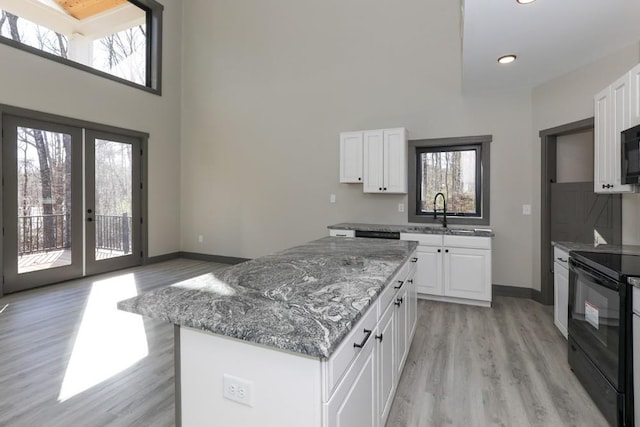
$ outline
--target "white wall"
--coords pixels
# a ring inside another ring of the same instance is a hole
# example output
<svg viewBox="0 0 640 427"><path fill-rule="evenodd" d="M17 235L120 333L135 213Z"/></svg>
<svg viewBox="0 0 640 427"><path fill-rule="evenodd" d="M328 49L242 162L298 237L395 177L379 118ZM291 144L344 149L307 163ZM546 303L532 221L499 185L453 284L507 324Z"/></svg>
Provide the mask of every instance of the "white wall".
<svg viewBox="0 0 640 427"><path fill-rule="evenodd" d="M179 251L179 211L180 101L181 2L177 0L162 0L165 7L164 19L163 92L161 97L102 78L4 45L0 45L0 103L80 119L146 132L150 134L148 155L149 165L149 219L149 255L152 256Z"/></svg>
<svg viewBox="0 0 640 427"><path fill-rule="evenodd" d="M532 137L534 152L532 168L534 185L533 234L536 238L532 241L533 259L533 284L535 289L540 289L540 198L540 144L539 131L594 116L593 96L627 71L640 61L639 44L634 44L607 57L537 87L532 91L533 113L533 133ZM640 243L640 199L637 195L624 195L623 200L623 243Z"/></svg>
<svg viewBox="0 0 640 427"><path fill-rule="evenodd" d="M413 139L492 134L491 225L496 233L494 244L494 284L530 287L532 275L532 217L521 215L523 203L532 203L532 156L538 156L531 143L531 98L528 92L463 96L461 92L461 69L458 2L447 0L389 2L349 1L302 2L286 0L228 2L219 0L192 0L184 2L181 208L181 250L252 258L326 235L326 226L341 221L406 224L406 213L397 213L398 202L408 203L405 195L364 195L360 185L339 184L339 131L405 126ZM337 204L328 204L331 193L337 194Z"/></svg>

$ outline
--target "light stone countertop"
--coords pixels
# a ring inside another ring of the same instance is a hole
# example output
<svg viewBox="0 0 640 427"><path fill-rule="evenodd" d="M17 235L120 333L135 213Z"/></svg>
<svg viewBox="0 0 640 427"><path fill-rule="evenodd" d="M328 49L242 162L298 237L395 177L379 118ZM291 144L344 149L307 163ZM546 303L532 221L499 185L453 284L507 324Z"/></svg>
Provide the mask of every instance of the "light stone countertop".
<svg viewBox="0 0 640 427"><path fill-rule="evenodd" d="M371 231L394 232L422 234L429 234L466 235L480 237L492 237L495 235L493 231L487 228L477 227L478 228L468 227L459 227L455 226L445 228L439 225L393 225L377 224L355 223L339 223L327 227L328 229L341 230ZM468 233L459 233L464 230L468 231Z"/></svg>
<svg viewBox="0 0 640 427"><path fill-rule="evenodd" d="M232 266L216 273L211 273L158 289L118 303L119 309L207 332L223 335L313 357L328 358L349 332L416 249L418 243L411 241L333 237L326 237L290 249Z"/></svg>

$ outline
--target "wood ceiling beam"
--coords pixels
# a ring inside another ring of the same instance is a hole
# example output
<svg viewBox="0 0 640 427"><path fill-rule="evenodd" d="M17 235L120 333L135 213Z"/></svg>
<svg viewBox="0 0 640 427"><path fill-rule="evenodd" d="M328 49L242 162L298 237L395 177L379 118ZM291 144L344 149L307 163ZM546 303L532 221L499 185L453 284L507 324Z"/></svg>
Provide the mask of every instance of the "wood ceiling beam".
<svg viewBox="0 0 640 427"><path fill-rule="evenodd" d="M127 3L128 0L56 0L56 2L70 15L77 19L81 20L104 12L122 4Z"/></svg>

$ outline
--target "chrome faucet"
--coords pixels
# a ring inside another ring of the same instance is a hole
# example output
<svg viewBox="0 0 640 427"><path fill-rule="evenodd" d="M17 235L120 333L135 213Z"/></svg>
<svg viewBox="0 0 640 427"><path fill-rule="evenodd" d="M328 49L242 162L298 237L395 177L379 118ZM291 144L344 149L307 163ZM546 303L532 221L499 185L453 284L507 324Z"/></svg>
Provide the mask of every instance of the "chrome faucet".
<svg viewBox="0 0 640 427"><path fill-rule="evenodd" d="M437 203L438 196L442 196L443 202L443 219L441 220L443 227L447 228L447 218L446 213L447 215L446 204L446 196L441 192L439 192L435 195L434 200L434 205L433 218L437 220L437 207L436 203Z"/></svg>

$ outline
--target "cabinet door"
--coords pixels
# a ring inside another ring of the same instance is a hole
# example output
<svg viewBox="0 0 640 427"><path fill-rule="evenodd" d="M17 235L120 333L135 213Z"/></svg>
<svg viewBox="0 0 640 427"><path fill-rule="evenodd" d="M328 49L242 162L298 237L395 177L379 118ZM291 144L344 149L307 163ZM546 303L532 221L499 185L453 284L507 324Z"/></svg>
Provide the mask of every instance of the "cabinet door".
<svg viewBox="0 0 640 427"><path fill-rule="evenodd" d="M363 191L370 193L379 193L384 192L383 169L384 135L383 130L378 131L364 131L364 138L363 183L364 181Z"/></svg>
<svg viewBox="0 0 640 427"><path fill-rule="evenodd" d="M635 368L640 366L640 316L634 314L632 323L633 343L633 367L634 365L633 373L634 395L634 408L635 425L640 427L640 369Z"/></svg>
<svg viewBox="0 0 640 427"><path fill-rule="evenodd" d="M406 131L403 127L398 129L383 130L384 142L383 167L384 188L386 192L393 193L407 193L407 142Z"/></svg>
<svg viewBox="0 0 640 427"><path fill-rule="evenodd" d="M407 334L409 338L413 337L417 323L417 299L415 282L415 278L416 270L412 268L406 282L407 288L407 297L408 301L407 305L408 315L408 319Z"/></svg>
<svg viewBox="0 0 640 427"><path fill-rule="evenodd" d="M594 192L599 193L605 193L609 192L608 185L611 185L610 180L610 165L611 161L610 157L610 153L608 149L610 136L611 136L609 115L611 98L611 88L609 87L594 96L594 102L595 115L594 132Z"/></svg>
<svg viewBox="0 0 640 427"><path fill-rule="evenodd" d="M379 414L377 407L378 394L377 381L377 360L373 336L371 336L335 391L331 399L326 405L327 427L339 427L378 426Z"/></svg>
<svg viewBox="0 0 640 427"><path fill-rule="evenodd" d="M363 132L346 132L340 134L340 183L362 183L363 169Z"/></svg>
<svg viewBox="0 0 640 427"><path fill-rule="evenodd" d="M629 128L640 124L640 64L632 69L629 73L629 101L630 105L629 124Z"/></svg>
<svg viewBox="0 0 640 427"><path fill-rule="evenodd" d="M395 309L395 313L397 354L397 364L396 364L398 379L401 374L402 370L408 351L408 305L406 288L404 286L398 293L394 302Z"/></svg>
<svg viewBox="0 0 640 427"><path fill-rule="evenodd" d="M416 276L414 280L417 292L424 294L441 296L443 293L442 255L442 247L418 246L418 258Z"/></svg>
<svg viewBox="0 0 640 427"><path fill-rule="evenodd" d="M635 191L634 185L623 185L621 182L621 132L629 127L629 122L630 114L629 109L630 105L629 100L629 74L627 73L611 85L611 111L610 115L611 119L611 130L610 143L607 149L609 150L611 163L610 170L610 181L613 186L610 189L612 193L626 193Z"/></svg>
<svg viewBox="0 0 640 427"><path fill-rule="evenodd" d="M460 248L445 248L444 265L445 276L444 283L444 293L446 296L470 299L482 301L491 301L491 250Z"/></svg>
<svg viewBox="0 0 640 427"><path fill-rule="evenodd" d="M394 393L397 380L395 334L395 304L389 304L379 323L378 334L376 337L378 349L378 353L379 391L380 425L383 426L389 413L393 400Z"/></svg>
<svg viewBox="0 0 640 427"><path fill-rule="evenodd" d="M559 263L555 261L554 266L554 323L566 339L568 336L568 282L569 280L568 269L563 266Z"/></svg>

